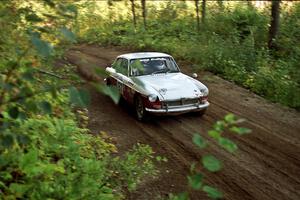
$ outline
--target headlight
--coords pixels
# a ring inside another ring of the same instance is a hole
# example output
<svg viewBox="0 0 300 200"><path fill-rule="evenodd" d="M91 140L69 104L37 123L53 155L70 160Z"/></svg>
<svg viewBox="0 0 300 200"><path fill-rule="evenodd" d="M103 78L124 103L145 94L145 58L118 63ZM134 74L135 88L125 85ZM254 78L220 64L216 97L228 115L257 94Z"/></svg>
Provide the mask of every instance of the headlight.
<svg viewBox="0 0 300 200"><path fill-rule="evenodd" d="M157 99L158 98L157 95L152 94L148 96L148 100L151 102L155 102Z"/></svg>
<svg viewBox="0 0 300 200"><path fill-rule="evenodd" d="M208 96L209 92L207 88L204 88L200 89L200 91L203 95L204 96Z"/></svg>

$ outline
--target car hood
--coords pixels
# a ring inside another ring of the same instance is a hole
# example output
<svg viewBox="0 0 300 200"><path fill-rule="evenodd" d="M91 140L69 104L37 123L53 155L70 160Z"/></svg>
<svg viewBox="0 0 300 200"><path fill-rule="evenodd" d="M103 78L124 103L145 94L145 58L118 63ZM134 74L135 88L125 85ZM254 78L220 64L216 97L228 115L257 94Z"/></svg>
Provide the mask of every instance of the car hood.
<svg viewBox="0 0 300 200"><path fill-rule="evenodd" d="M158 74L142 76L136 77L144 86L146 90L153 90L154 89L157 93L161 101L162 100L174 100L184 98L196 98L202 96L200 89L208 89L204 85L188 76L181 73L160 73L162 74ZM147 87L151 87L151 89L149 88ZM197 83L196 85L195 80Z"/></svg>

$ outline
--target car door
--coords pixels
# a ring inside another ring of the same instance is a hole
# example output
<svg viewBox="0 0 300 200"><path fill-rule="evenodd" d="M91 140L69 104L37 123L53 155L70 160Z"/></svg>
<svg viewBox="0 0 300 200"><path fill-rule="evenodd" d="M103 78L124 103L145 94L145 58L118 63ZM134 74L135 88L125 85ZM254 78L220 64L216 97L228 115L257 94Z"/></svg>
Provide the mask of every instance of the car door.
<svg viewBox="0 0 300 200"><path fill-rule="evenodd" d="M110 72L110 75L113 80L110 80L110 83L118 88L118 90L124 99L128 101L130 103L132 103L135 92L135 91L133 88L134 84L130 77L129 76L129 63L127 59L123 58L117 58L117 60L113 63L112 68L115 70L112 72Z"/></svg>
<svg viewBox="0 0 300 200"><path fill-rule="evenodd" d="M126 81L128 78L128 60L124 58L119 58L114 62L112 67L115 69L116 73L115 73L112 75L116 82L115 84L119 91L122 96L124 96L124 90L126 86Z"/></svg>

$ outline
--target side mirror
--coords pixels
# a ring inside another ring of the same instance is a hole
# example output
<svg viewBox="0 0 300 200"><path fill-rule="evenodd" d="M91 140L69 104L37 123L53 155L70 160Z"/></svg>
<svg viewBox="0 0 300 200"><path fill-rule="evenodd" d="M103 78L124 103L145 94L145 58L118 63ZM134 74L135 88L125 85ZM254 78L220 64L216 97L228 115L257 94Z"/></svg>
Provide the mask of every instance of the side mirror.
<svg viewBox="0 0 300 200"><path fill-rule="evenodd" d="M193 73L192 76L193 78L197 78L198 77L197 73Z"/></svg>
<svg viewBox="0 0 300 200"><path fill-rule="evenodd" d="M111 67L107 67L106 70L107 72L112 73L116 73L116 70L115 69Z"/></svg>

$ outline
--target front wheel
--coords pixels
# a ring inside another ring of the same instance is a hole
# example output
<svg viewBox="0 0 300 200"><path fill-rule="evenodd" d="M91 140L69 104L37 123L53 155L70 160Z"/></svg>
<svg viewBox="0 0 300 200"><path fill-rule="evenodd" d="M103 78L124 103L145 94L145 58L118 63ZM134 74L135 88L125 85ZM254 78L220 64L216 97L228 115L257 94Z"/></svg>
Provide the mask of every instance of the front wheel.
<svg viewBox="0 0 300 200"><path fill-rule="evenodd" d="M207 109L205 107L205 109L195 112L195 115L200 116L200 117L204 115L205 114Z"/></svg>
<svg viewBox="0 0 300 200"><path fill-rule="evenodd" d="M141 121L145 120L147 113L144 106L143 101L141 97L142 96L137 96L135 100L135 110L136 118L140 121Z"/></svg>

